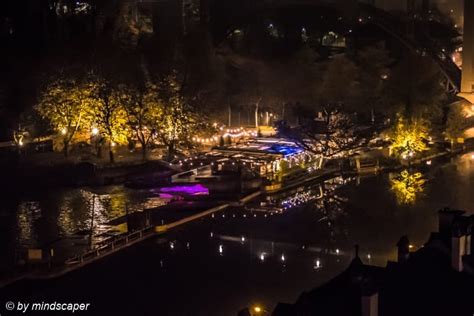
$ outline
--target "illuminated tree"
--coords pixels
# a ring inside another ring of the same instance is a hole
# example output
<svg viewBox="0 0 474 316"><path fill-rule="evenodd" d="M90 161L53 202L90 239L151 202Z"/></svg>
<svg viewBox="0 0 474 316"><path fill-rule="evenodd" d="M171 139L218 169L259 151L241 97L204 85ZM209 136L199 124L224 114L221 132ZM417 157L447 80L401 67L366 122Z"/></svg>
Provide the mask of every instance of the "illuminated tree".
<svg viewBox="0 0 474 316"><path fill-rule="evenodd" d="M157 86L153 84L147 84L147 87L143 91L139 88L127 86L120 86L117 92L117 94L124 109L127 117L127 124L133 135L139 142L141 146L143 160L145 160L147 156L147 150L154 137L157 135L158 126L161 121L164 111L162 103L159 98Z"/></svg>
<svg viewBox="0 0 474 316"><path fill-rule="evenodd" d="M111 163L115 163L114 152L114 147L117 145L127 144L128 141L127 114L123 106L122 107L118 93L111 86L109 82L101 78L93 77L87 84L92 91L90 99L92 105L89 109L92 121L92 124L98 128L100 134L109 145L109 158Z"/></svg>
<svg viewBox="0 0 474 316"><path fill-rule="evenodd" d="M333 112L330 116L326 117L324 121L306 120L296 127L291 127L283 121L277 124L278 133L292 140L304 149L321 156L325 158L333 158L345 154L349 151L367 144L372 136L372 129L368 128L364 129L356 127L351 116L338 112Z"/></svg>
<svg viewBox="0 0 474 316"><path fill-rule="evenodd" d="M75 80L61 76L50 82L42 92L38 103L34 108L42 117L50 123L50 124L60 136L62 140L62 150L67 158L70 145L78 138L79 132L89 126L89 120L88 111L91 107L91 95L92 91L91 86L81 84Z"/></svg>
<svg viewBox="0 0 474 316"><path fill-rule="evenodd" d="M429 127L427 122L422 119L417 119L407 120L400 116L399 116L392 130L391 137L392 143L390 147L392 154L406 159L427 150L428 148L427 144L429 139Z"/></svg>
<svg viewBox="0 0 474 316"><path fill-rule="evenodd" d="M172 160L173 156L178 148L188 148L192 146L192 139L194 134L207 128L208 127L203 119L191 106L183 95L180 86L177 81L177 73L173 72L172 74L167 76L160 82L159 91L163 108L163 112L158 121L159 126L156 130L158 139L168 148L168 160Z"/></svg>
<svg viewBox="0 0 474 316"><path fill-rule="evenodd" d="M421 173L411 173L407 170L403 170L400 174L396 176L391 179L391 188L394 193L399 204L413 204L416 200L417 196L424 191L424 187L425 181Z"/></svg>

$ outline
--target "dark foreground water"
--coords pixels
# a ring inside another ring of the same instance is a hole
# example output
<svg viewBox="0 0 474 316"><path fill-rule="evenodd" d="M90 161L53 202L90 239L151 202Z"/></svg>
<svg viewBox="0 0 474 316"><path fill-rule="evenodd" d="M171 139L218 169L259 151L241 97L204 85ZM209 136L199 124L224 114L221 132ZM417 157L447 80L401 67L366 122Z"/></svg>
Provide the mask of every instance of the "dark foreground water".
<svg viewBox="0 0 474 316"><path fill-rule="evenodd" d="M358 179L340 179L335 183L303 187L276 198L281 213L258 200L250 209L231 209L188 225L168 235L155 238L58 279L46 281L23 281L0 291L0 299L4 301L47 302L75 302L92 303L86 315L236 315L239 309L256 304L263 306L267 310L272 310L277 302L293 302L304 291L320 285L345 269L353 256L353 245L360 244L361 256L365 262L382 265L395 258L395 245L401 235L407 234L414 247L419 247L437 227L437 211L446 206L470 211L474 203L474 162L470 154L445 164L428 166L420 172L396 173ZM21 221L31 222L27 227L38 235L45 234L35 223L45 216L43 212L39 215L27 213L17 217L16 227L22 227ZM129 202L143 203L147 194L116 190L116 194L125 194ZM69 215L81 224L81 212L76 210ZM104 207L104 216L109 216L113 209ZM349 182L334 191L343 180ZM58 222L56 229L66 229ZM321 189L326 196L319 200ZM52 201L53 211L59 209Z"/></svg>

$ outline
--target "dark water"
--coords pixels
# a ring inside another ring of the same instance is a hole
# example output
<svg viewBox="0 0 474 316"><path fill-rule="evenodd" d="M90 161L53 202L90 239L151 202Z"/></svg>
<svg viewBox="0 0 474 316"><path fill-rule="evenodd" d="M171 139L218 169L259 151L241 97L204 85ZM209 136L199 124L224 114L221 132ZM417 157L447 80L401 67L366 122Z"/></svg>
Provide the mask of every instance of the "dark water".
<svg viewBox="0 0 474 316"><path fill-rule="evenodd" d="M168 203L168 199L161 198L159 193L148 190L136 191L127 189L121 186L93 189L89 188L77 189L61 189L41 190L40 185L36 192L20 192L15 196L0 196L2 202L0 206L0 258L1 256L0 270L8 268L23 255L25 249L53 247L60 239L70 237L82 231L90 231L93 227L93 235L97 235L101 232L111 228L103 225L112 219L125 216L127 207L129 212L158 206Z"/></svg>
<svg viewBox="0 0 474 316"><path fill-rule="evenodd" d="M340 187L338 183L326 183L322 188L326 197L318 199L319 185L305 187L276 198L279 204L286 200L281 214L260 203L254 203L253 210L231 209L185 226L169 235L155 238L57 280L21 282L0 291L0 297L6 300L82 302L93 304L89 315L235 315L240 308L258 304L271 311L277 302L293 302L304 291L319 286L346 268L354 254L353 245L360 244L362 260L381 265L395 258L395 245L401 235L407 234L414 248L421 246L431 232L437 230L437 211L446 206L470 211L474 203L474 162L469 154L446 164L428 166L418 175L414 171L403 176L399 173L356 179L346 179L349 183ZM38 234L37 222L44 216L29 211L21 217L17 216L16 228L20 226L21 218L34 225L24 225ZM73 219L50 226L62 231L81 225L81 216L87 218L87 214L68 215ZM124 194L130 202L134 195L137 201L143 201L143 193L129 192ZM50 200L56 213L62 208ZM117 202L118 213L124 202Z"/></svg>

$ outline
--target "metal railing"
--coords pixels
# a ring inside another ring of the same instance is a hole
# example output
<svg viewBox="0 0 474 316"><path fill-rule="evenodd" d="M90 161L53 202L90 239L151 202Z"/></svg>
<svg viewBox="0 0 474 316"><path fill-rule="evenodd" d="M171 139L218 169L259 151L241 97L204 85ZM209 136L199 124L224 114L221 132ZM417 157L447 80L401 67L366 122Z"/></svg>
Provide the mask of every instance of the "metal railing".
<svg viewBox="0 0 474 316"><path fill-rule="evenodd" d="M106 255L121 249L154 234L154 226L150 226L141 230L135 231L115 238L108 242L103 243L99 246L84 253L70 258L65 261L65 265L69 266L86 263L87 262Z"/></svg>

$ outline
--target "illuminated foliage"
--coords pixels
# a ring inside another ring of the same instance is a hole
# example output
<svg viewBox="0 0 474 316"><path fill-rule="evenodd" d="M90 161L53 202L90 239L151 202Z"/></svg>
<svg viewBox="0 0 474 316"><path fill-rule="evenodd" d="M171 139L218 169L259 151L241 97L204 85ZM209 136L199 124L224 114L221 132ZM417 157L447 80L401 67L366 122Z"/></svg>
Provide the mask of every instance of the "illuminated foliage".
<svg viewBox="0 0 474 316"><path fill-rule="evenodd" d="M53 128L58 133L58 137L62 140L62 149L66 158L68 155L70 144L78 140L79 133L82 129L87 128L89 119L88 110L91 106L91 99L92 87L89 85L84 85L72 79L67 79L60 77L50 82L41 94L39 102L35 107L41 117L48 121Z"/></svg>
<svg viewBox="0 0 474 316"><path fill-rule="evenodd" d="M429 130L428 125L423 119L413 119L410 121L405 120L402 116L399 116L393 128L391 135L392 143L390 147L392 154L396 156L400 156L404 158L412 157L416 154L428 150L427 143L429 136Z"/></svg>
<svg viewBox="0 0 474 316"><path fill-rule="evenodd" d="M425 181L421 173L411 173L405 169L403 172L391 179L391 188L394 193L399 204L412 204L416 201L417 197L424 191L424 187Z"/></svg>
<svg viewBox="0 0 474 316"><path fill-rule="evenodd" d="M164 78L160 84L159 91L163 106L163 112L159 121L159 128L156 129L158 140L168 147L168 159L171 159L174 154L179 147L185 148L192 146L192 139L193 135L202 130L206 129L207 126L204 121L190 105L182 94L180 86L177 81L177 74L173 73Z"/></svg>
<svg viewBox="0 0 474 316"><path fill-rule="evenodd" d="M336 110L333 111L324 113L324 121L317 122L313 120L304 122L299 127L292 127L284 122L280 122L277 127L280 134L294 141L300 146L308 151L326 158L333 157L340 157L346 155L352 150L366 144L371 136L371 129L357 129L351 117Z"/></svg>
<svg viewBox="0 0 474 316"><path fill-rule="evenodd" d="M113 90L110 83L100 78L92 78L87 84L92 91L91 96L91 101L92 105L89 109L92 120L92 124L98 128L101 136L109 146L109 154L110 162L114 163L114 157L113 146L127 144L128 140L127 114L121 104L119 96L116 90Z"/></svg>
<svg viewBox="0 0 474 316"><path fill-rule="evenodd" d="M134 87L124 86L123 85L118 88L117 94L126 113L127 117L127 123L132 133L132 136L140 142L142 151L142 157L145 161L147 154L147 149L153 139L157 134L158 125L163 116L163 105L159 98L157 86L152 84L148 84L144 91Z"/></svg>

